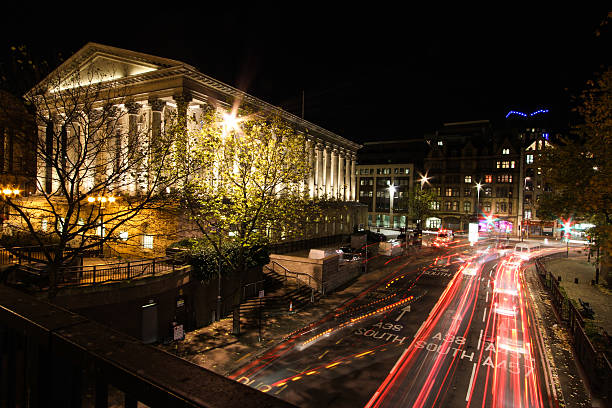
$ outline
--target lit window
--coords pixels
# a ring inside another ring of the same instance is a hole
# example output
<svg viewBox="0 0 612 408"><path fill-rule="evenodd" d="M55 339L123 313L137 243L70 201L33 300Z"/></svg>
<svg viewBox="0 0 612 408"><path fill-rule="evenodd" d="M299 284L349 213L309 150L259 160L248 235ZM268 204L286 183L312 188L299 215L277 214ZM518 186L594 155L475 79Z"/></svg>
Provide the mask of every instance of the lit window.
<svg viewBox="0 0 612 408"><path fill-rule="evenodd" d="M469 213L471 210L471 202L469 201L465 201L464 204L464 212Z"/></svg>
<svg viewBox="0 0 612 408"><path fill-rule="evenodd" d="M528 164L532 164L534 160L534 155L532 154L527 154L526 157L526 163Z"/></svg>
<svg viewBox="0 0 612 408"><path fill-rule="evenodd" d="M502 149L502 153L503 155L507 155L510 154L510 149L506 148L504 149Z"/></svg>
<svg viewBox="0 0 612 408"><path fill-rule="evenodd" d="M437 142L438 146L443 146L443 141L439 141Z"/></svg>
<svg viewBox="0 0 612 408"><path fill-rule="evenodd" d="M119 234L119 238L123 241L127 241L128 239L128 232L126 231L124 231Z"/></svg>
<svg viewBox="0 0 612 408"><path fill-rule="evenodd" d="M145 234L143 237L143 248L148 249L153 249L153 237L154 236Z"/></svg>
<svg viewBox="0 0 612 408"><path fill-rule="evenodd" d="M485 175L485 183L492 183L492 175Z"/></svg>
<svg viewBox="0 0 612 408"><path fill-rule="evenodd" d="M471 183L472 181L472 180L471 176L467 175L469 176L465 176L464 179L464 183Z"/></svg>
<svg viewBox="0 0 612 408"><path fill-rule="evenodd" d="M527 219L531 219L532 214L531 210L525 210L524 218Z"/></svg>
<svg viewBox="0 0 612 408"><path fill-rule="evenodd" d="M42 219L41 224L41 230L44 232L46 232L48 227L48 223L47 219Z"/></svg>

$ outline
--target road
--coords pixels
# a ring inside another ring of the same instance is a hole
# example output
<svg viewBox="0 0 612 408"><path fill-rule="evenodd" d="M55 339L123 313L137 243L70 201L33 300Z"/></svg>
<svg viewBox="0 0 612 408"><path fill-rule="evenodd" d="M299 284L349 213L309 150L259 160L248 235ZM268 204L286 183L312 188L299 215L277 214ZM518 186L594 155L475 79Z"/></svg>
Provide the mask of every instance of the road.
<svg viewBox="0 0 612 408"><path fill-rule="evenodd" d="M532 310L521 272L524 261L513 257L500 257L499 251L466 251L466 242L460 241L452 244L436 258L424 264L414 265L398 259L395 271L355 299L312 325L289 336L286 341L232 375L234 379L303 407L352 407L515 406L548 406L547 367L540 353L541 343L537 330L533 326Z"/></svg>

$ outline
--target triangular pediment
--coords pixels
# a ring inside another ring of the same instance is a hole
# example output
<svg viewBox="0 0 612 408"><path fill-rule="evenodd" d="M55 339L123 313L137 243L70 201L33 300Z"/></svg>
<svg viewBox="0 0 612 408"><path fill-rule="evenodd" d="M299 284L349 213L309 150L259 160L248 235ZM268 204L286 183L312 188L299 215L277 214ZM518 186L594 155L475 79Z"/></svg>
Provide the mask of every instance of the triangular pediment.
<svg viewBox="0 0 612 408"><path fill-rule="evenodd" d="M51 90L58 90L102 82L107 82L140 75L154 71L177 66L188 66L182 62L95 43L88 43L68 59L39 84L47 87Z"/></svg>

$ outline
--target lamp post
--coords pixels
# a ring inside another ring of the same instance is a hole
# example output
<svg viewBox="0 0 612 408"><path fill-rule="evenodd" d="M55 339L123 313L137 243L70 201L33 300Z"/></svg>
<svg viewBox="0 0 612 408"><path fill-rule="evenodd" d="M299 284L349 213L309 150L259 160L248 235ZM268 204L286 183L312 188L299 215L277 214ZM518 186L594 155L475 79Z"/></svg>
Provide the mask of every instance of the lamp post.
<svg viewBox="0 0 612 408"><path fill-rule="evenodd" d="M97 203L99 211L98 214L100 221L100 229L99 234L100 238L99 251L101 256L103 256L103 249L104 227L104 211L106 203L114 203L117 199L112 195L104 196L106 195L99 195L97 196L91 196L87 197L88 202L92 204Z"/></svg>
<svg viewBox="0 0 612 408"><path fill-rule="evenodd" d="M2 190L3 198L6 202L6 199L12 197L16 197L20 195L20 191L21 190L17 189L6 188ZM1 215L2 219L2 224L4 221L4 215L6 207L3 204L2 212L4 213ZM8 213L6 218L8 221ZM8 212L8 208L7 211Z"/></svg>
<svg viewBox="0 0 612 408"><path fill-rule="evenodd" d="M393 205L394 195L396 191L396 187L392 184L390 186L389 184L388 190L390 194L390 208L391 226L393 225L394 214L393 216Z"/></svg>

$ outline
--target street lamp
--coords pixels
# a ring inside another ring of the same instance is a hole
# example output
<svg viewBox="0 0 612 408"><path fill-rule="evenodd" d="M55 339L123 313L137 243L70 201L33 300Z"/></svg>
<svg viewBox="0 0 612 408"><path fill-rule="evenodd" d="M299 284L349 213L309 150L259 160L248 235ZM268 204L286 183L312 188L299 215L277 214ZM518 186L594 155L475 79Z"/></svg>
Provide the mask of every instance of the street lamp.
<svg viewBox="0 0 612 408"><path fill-rule="evenodd" d="M99 233L100 237L100 255L103 256L103 249L104 227L104 211L106 203L114 203L117 199L112 195L100 195L96 196L88 196L87 201L91 204L97 203L99 211L98 213L100 221L100 229Z"/></svg>
<svg viewBox="0 0 612 408"><path fill-rule="evenodd" d="M427 171L425 175L419 174L421 176L419 182L420 180L421 190L422 190L425 183L427 183L429 184L428 180L432 178L431 177L427 177Z"/></svg>
<svg viewBox="0 0 612 408"><path fill-rule="evenodd" d="M388 190L390 194L390 209L391 225L393 225L393 203L394 195L396 191L396 187L392 184L390 186L389 184Z"/></svg>

